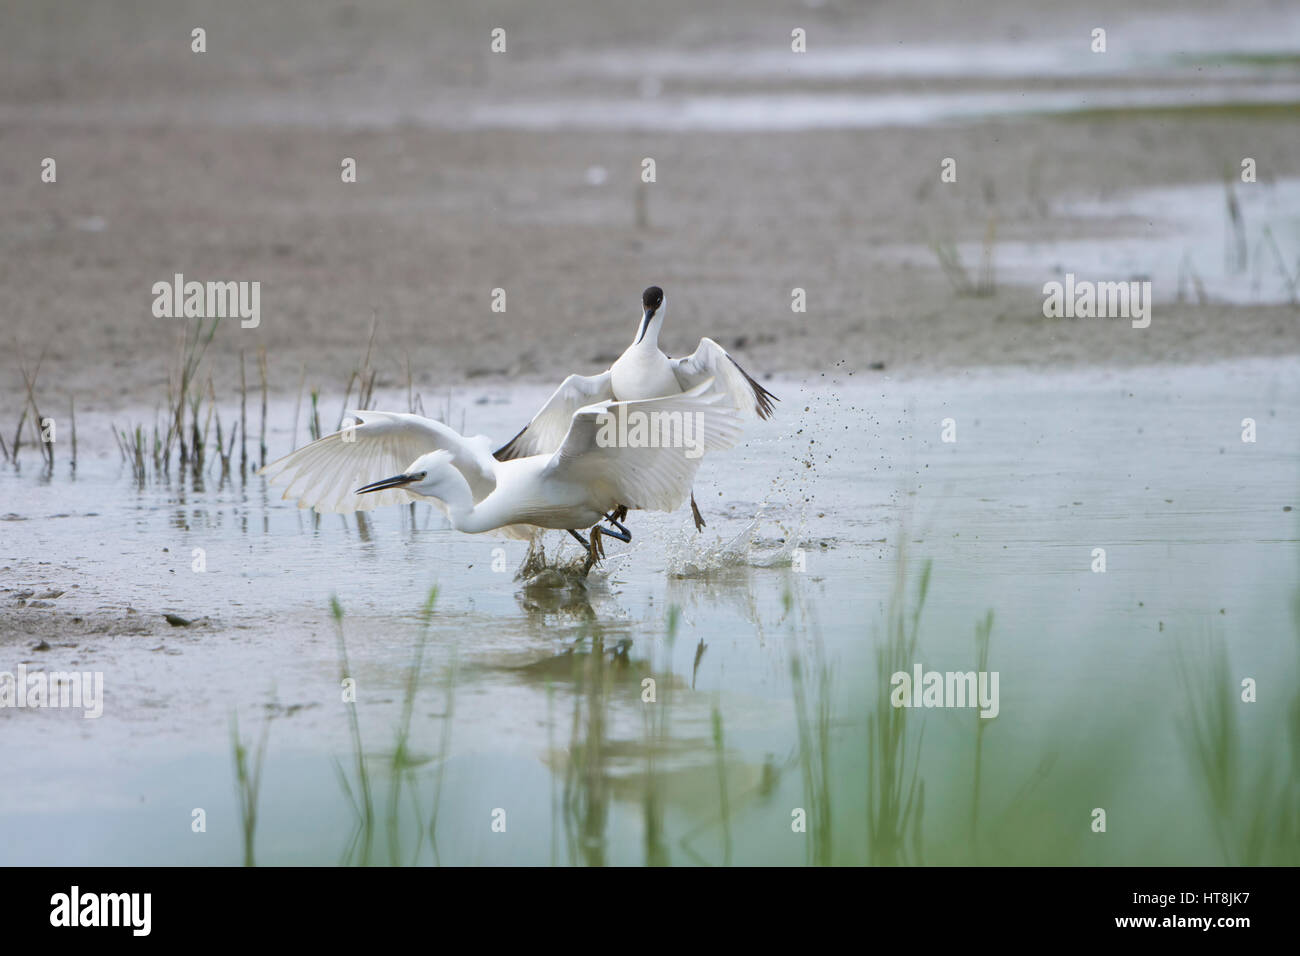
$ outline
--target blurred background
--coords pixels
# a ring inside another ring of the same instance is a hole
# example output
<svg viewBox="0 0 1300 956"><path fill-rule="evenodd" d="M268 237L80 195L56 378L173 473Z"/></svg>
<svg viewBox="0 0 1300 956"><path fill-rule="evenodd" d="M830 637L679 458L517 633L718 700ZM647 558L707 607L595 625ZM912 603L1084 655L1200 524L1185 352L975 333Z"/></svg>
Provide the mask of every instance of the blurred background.
<svg viewBox="0 0 1300 956"><path fill-rule="evenodd" d="M0 72L5 287L5 322L19 342L102 386L102 397L148 398L165 379L172 335L148 311L150 285L177 272L263 282L262 328L218 336L215 350L268 348L273 380L294 386L303 361L331 377L345 376L376 316L382 357L414 356L422 385L519 374L545 381L621 351L646 284L664 285L672 303L668 350L692 348L700 328L768 372L793 373L844 359L856 367L943 368L1010 363L1132 363L1294 352L1297 263L1294 119L1300 96L1300 15L1288 2L1182 3L890 2L570 3L77 3L4 4ZM1119 335L1106 323L1042 322L1041 284L1068 271L1110 278L1151 277L1166 306L1148 335ZM1256 160L1258 182L1247 190L1239 177L1243 157ZM44 156L58 160L57 189L38 177ZM791 314L791 289L806 289L808 312ZM508 312L490 311L492 288L508 291ZM341 183L342 158L356 159L357 183ZM191 52L192 28L206 29L207 53ZM942 159L955 159L957 182L940 183ZM656 183L641 184L643 158L656 160ZM554 343L576 334L583 345L576 357ZM807 53L792 53L792 30L805 30ZM490 51L494 28L505 29L506 52ZM1106 52L1092 53L1096 28L1105 29Z"/></svg>

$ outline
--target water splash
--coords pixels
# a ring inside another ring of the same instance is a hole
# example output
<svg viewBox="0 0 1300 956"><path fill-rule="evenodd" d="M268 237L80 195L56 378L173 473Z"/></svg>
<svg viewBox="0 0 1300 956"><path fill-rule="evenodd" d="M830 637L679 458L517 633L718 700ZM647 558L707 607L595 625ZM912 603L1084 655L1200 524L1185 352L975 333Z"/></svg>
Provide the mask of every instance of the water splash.
<svg viewBox="0 0 1300 956"><path fill-rule="evenodd" d="M693 532L683 532L666 540L668 576L686 579L704 578L715 572L737 568L767 568L788 567L793 563L795 549L800 547L806 522L805 510L801 508L792 527L783 521L765 516L766 505L737 533L728 538L717 537L711 540ZM772 527L777 533L762 533Z"/></svg>

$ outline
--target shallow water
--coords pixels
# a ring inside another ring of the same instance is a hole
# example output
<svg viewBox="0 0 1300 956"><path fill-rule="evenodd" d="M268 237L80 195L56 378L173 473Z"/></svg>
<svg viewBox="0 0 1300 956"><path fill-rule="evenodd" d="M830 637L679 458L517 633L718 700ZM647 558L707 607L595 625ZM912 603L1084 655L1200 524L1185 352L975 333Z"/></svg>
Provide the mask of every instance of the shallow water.
<svg viewBox="0 0 1300 956"><path fill-rule="evenodd" d="M1252 75L1250 64L1300 47L1300 15L1293 9L1277 8L1267 17L1243 17L1221 11L1181 11L1159 16L1136 15L1108 25L1108 47L1103 55L1091 51L1091 30L1062 29L1046 19L1035 24L1018 23L1004 30L1009 39L994 42L966 37L960 42L888 42L879 37L856 43L817 27L807 31L809 55L791 56L785 44L770 48L699 45L692 47L629 47L606 51L573 51L558 59L557 69L577 74L611 77L655 76L665 80L692 78L787 78L847 79L866 77L955 77L978 80L998 78L1133 76L1183 78L1197 66L1213 65L1216 74Z"/></svg>
<svg viewBox="0 0 1300 956"><path fill-rule="evenodd" d="M1062 280L1067 272L1090 281L1150 281L1151 299L1157 302L1227 303L1237 305L1300 304L1300 180L1284 179L1268 182L1203 183L1145 189L1123 194L1056 202L1050 209L1055 231L1086 234L1082 238L998 240L991 247L992 268L997 280L1030 285ZM884 253L895 262L934 266L935 252L916 246L898 246ZM954 252L970 275L983 265L986 249L982 241L956 243Z"/></svg>
<svg viewBox="0 0 1300 956"><path fill-rule="evenodd" d="M1065 114L1088 110L1142 110L1185 107L1220 108L1300 102L1300 85L1270 82L1199 85L1193 88L1135 86L1114 90L1104 89L914 93L858 93L842 92L691 95L651 99L555 98L483 104L469 109L465 122L472 127L535 130L580 128L587 129L753 132L779 132L826 129L868 129L887 126L926 126L939 123L1036 113Z"/></svg>
<svg viewBox="0 0 1300 956"><path fill-rule="evenodd" d="M1107 20L1107 50L1093 53L1091 29L1071 20L1011 18L998 33L1006 39L961 37L960 42L897 40L851 18L837 30L822 20L808 28L806 53L795 54L784 28L739 41L726 30L707 31L687 44L593 44L580 37L552 37L546 45L528 41L499 56L466 39L455 83L403 48L383 57L377 52L336 51L300 87L278 83L249 93L205 90L202 126L389 129L413 126L439 129L769 132L927 125L1043 113L1068 114L1095 110L1224 109L1300 102L1300 15L1281 7L1259 16L1223 11L1174 12ZM168 88L133 90L133 96L66 100L21 100L0 104L0 122L145 126L194 123L194 102ZM411 29L429 29L416 14Z"/></svg>
<svg viewBox="0 0 1300 956"><path fill-rule="evenodd" d="M429 506L372 513L366 522L300 512L257 479L135 484L88 415L75 480L61 461L50 478L28 464L0 476L3 605L16 622L55 614L74 634L35 651L35 639L3 647L4 665L103 671L105 715L89 721L70 711L0 710L0 734L10 775L0 795L0 843L7 863L237 863L244 859L229 720L252 749L271 716L255 833L256 862L630 863L977 862L1247 862L1248 798L1212 815L1209 779L1251 792L1262 766L1274 764L1273 788L1300 782L1280 757L1286 709L1296 692L1297 487L1300 361L1277 359L1185 368L1024 375L1002 371L900 381L875 373L768 383L783 400L775 421L751 427L743 448L707 459L695 491L710 526L697 537L687 514L632 516L633 544L608 543L609 562L584 591L528 590L512 578L526 546L454 533ZM876 656L891 638L891 609L910 622L922 567L930 563L929 587L908 669L966 670L976 666L975 624L993 610L988 670L1000 672L1000 714L982 722L971 709L902 710L905 755L889 765L868 730L891 713ZM1210 706L1177 678L1180 648L1192 669L1232 695L1232 768L1205 773L1184 743L1187 713ZM452 394L449 420L492 435L510 435L545 389L482 387ZM374 809L364 825L358 766L339 689L340 655L329 600L337 595ZM879 798L897 778L909 793L914 767L925 805L899 840ZM422 646L402 775L391 772L411 666ZM292 409L276 408L272 456L291 448ZM51 608L18 607L20 592L64 589ZM1259 703L1235 704L1241 677L1259 681ZM437 604L424 632L419 607L436 584ZM197 621L159 634L164 611ZM790 831L796 807L810 812L809 833ZM1096 807L1110 814L1107 834L1089 830ZM207 832L191 832L193 809L206 810ZM71 616L113 628L82 634ZM1245 417L1257 422L1257 441L1241 441ZM1212 670L1216 647L1227 649L1228 671ZM642 702L645 678L656 680L656 702ZM1094 573L1095 548L1106 549L1106 573ZM206 571L193 571L194 548L204 548ZM949 417L958 440L941 441Z"/></svg>

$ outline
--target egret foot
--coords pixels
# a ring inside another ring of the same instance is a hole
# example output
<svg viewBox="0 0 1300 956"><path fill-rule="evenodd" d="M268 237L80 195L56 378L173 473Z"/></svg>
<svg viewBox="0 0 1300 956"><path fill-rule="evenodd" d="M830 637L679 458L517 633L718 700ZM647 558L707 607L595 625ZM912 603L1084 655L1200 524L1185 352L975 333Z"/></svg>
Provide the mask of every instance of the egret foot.
<svg viewBox="0 0 1300 956"><path fill-rule="evenodd" d="M618 512L618 508L605 516L604 520L613 525L616 530L604 528L599 525L593 526L590 531L590 543L588 549L588 555L582 573L585 578L593 566L605 557L603 545L599 539L603 536L608 536L628 544L633 539L629 530L623 526L615 516Z"/></svg>
<svg viewBox="0 0 1300 956"><path fill-rule="evenodd" d="M692 515L697 532L702 531L706 524L698 507L695 501L692 490L691 501Z"/></svg>
<svg viewBox="0 0 1300 956"><path fill-rule="evenodd" d="M603 545L599 542L602 530L598 524L592 528L590 534L590 540L587 546L588 554L581 573L584 578L588 576L590 571L604 556Z"/></svg>

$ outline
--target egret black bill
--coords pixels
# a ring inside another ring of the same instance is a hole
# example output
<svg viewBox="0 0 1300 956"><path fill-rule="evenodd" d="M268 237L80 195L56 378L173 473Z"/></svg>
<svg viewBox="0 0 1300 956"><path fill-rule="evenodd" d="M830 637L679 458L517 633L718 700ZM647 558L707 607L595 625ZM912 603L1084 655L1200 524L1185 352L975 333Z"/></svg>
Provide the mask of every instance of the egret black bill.
<svg viewBox="0 0 1300 956"><path fill-rule="evenodd" d="M401 474L377 481L357 489L355 493L360 494L385 490L392 488L399 488L421 480L426 477L427 472Z"/></svg>

